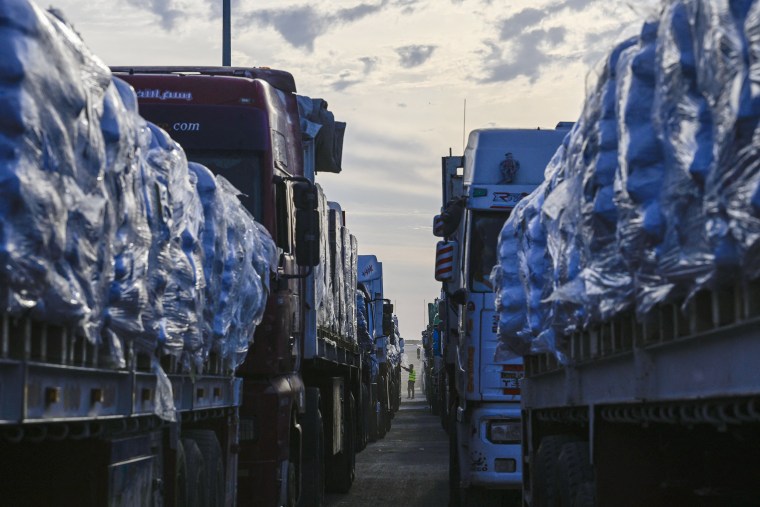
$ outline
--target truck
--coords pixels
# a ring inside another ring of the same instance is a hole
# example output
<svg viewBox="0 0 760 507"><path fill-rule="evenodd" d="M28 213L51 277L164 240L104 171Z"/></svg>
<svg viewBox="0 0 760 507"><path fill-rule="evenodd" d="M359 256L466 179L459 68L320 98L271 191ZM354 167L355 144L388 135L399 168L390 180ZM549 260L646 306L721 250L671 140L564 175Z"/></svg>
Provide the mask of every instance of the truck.
<svg viewBox="0 0 760 507"><path fill-rule="evenodd" d="M440 341L440 334L441 321L438 315L440 303L439 298L435 298L434 302L427 304L428 318L428 324L421 334L422 341L423 359L422 374L424 378L423 382L426 400L432 415L440 416L443 429L448 431L448 395L445 364L442 358L442 349Z"/></svg>
<svg viewBox="0 0 760 507"><path fill-rule="evenodd" d="M442 283L438 314L441 321L438 331L442 349L439 362L443 362L446 375L439 375L438 404L447 420L450 444L450 492L453 505L499 505L503 501L518 501L522 482L520 400L520 381L523 370L522 359L518 356L497 361L494 356L497 343L494 296L490 273L497 260L495 245L501 227L516 203L542 181L544 168L567 133L566 124L559 124L556 129L478 129L471 132L463 155L442 157L442 213L434 218L434 234L444 239L437 244L435 278Z"/></svg>
<svg viewBox="0 0 760 507"><path fill-rule="evenodd" d="M239 505L321 505L326 491L347 492L353 482L357 434L357 407L363 406L361 356L356 336L357 241L346 226L346 215L338 203L328 201L314 179L318 172L340 172L344 123L336 122L325 101L298 95L292 74L268 68L210 67L113 67L113 72L135 87L142 115L165 128L185 149L189 160L203 164L229 179L243 193L242 202L269 231L281 253L266 312L246 361L236 371L242 382L237 494Z"/></svg>
<svg viewBox="0 0 760 507"><path fill-rule="evenodd" d="M760 495L754 476L759 445L757 405L760 393L760 377L753 358L760 342L757 238L752 232L758 220L757 136L759 112L748 89L750 63L741 56L757 29L756 6L709 5L694 0L669 4L641 26L639 34L618 44L608 53L588 94L578 124L546 170L546 180L505 223L498 245L502 253L497 291L501 299L499 331L503 348L525 356L525 376L522 393L524 504L530 506L755 505Z"/></svg>
<svg viewBox="0 0 760 507"><path fill-rule="evenodd" d="M366 400L365 415L367 422L367 438L371 441L382 439L391 428L392 420L400 402L400 345L397 340L394 322L393 305L389 299L384 297L383 276L383 265L374 254L361 254L359 258L358 285L361 298L362 312L367 317L368 345L364 350L365 364L370 367L364 371L367 395Z"/></svg>
<svg viewBox="0 0 760 507"><path fill-rule="evenodd" d="M269 234L244 208L233 185L199 165L188 164L181 148L163 130L139 116L134 89L116 77L85 46L74 30L56 13L45 12L26 2L17 2L0 16L7 43L4 47L2 78L0 135L3 209L0 215L2 233L0 373L0 494L4 503L18 505L117 505L233 506L236 502L244 380L234 373L248 353L252 336L268 305L275 308L278 302L269 299L271 276L277 268L276 248ZM59 72L50 73L50 61L59 63Z"/></svg>

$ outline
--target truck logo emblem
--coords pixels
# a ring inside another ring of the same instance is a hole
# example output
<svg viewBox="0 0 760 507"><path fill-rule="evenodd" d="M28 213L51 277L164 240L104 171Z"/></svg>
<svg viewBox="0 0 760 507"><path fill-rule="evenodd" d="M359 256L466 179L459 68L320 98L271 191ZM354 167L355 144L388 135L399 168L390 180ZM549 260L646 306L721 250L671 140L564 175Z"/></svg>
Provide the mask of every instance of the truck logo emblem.
<svg viewBox="0 0 760 507"><path fill-rule="evenodd" d="M505 155L505 159L500 164L500 170L502 178L501 184L509 184L513 182L514 178L520 167L520 164L518 160L514 158L512 152L507 152Z"/></svg>
<svg viewBox="0 0 760 507"><path fill-rule="evenodd" d="M168 100L177 100L192 101L193 97L192 92L185 92L168 90L150 89L142 89L140 90L136 90L136 94L138 98L143 99Z"/></svg>
<svg viewBox="0 0 760 507"><path fill-rule="evenodd" d="M493 203L490 209L506 209L514 207L519 201L529 194L525 192L494 192Z"/></svg>

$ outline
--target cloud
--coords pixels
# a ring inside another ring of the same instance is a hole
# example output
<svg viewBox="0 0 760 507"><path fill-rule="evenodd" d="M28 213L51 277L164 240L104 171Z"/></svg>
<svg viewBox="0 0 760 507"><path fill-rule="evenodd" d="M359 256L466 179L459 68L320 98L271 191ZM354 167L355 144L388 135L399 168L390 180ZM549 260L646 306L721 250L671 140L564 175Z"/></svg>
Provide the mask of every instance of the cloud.
<svg viewBox="0 0 760 507"><path fill-rule="evenodd" d="M560 46L566 37L566 30L561 27L546 29L536 29L522 33L519 37L515 38L504 48L492 41L485 41L489 53L485 57L487 75L481 81L482 83L505 82L523 76L534 82L538 79L544 66L552 62L555 58L547 51L552 47Z"/></svg>
<svg viewBox="0 0 760 507"><path fill-rule="evenodd" d="M528 28L537 25L546 15L545 11L533 8L527 8L508 18L501 21L500 36L500 40L509 40L517 34L524 32Z"/></svg>
<svg viewBox="0 0 760 507"><path fill-rule="evenodd" d="M339 79L330 85L333 90L338 91L342 91L350 87L354 86L363 82L361 78L355 76L359 73L357 72L346 70L339 74ZM375 57L362 57L357 60L363 65L361 72L361 76L366 76L373 72L379 61L379 59Z"/></svg>
<svg viewBox="0 0 760 507"><path fill-rule="evenodd" d="M320 36L338 26L355 22L380 11L387 6L389 0L382 0L377 4L364 3L348 8L339 9L331 13L325 13L317 10L313 5L307 4L276 9L264 9L251 12L237 17L236 26L245 28L255 24L266 27L270 27L277 31L291 46L313 52L315 40Z"/></svg>
<svg viewBox="0 0 760 507"><path fill-rule="evenodd" d="M150 11L159 17L161 26L166 30L170 30L174 28L175 24L184 16L183 10L175 7L173 0L126 0L131 4L136 7Z"/></svg>
<svg viewBox="0 0 760 507"><path fill-rule="evenodd" d="M358 60L363 63L364 67L364 75L368 75L374 71L380 60L376 57L363 57Z"/></svg>
<svg viewBox="0 0 760 507"><path fill-rule="evenodd" d="M511 16L504 19L500 22L500 39L506 41L520 34L530 30L538 26L543 22L564 11L579 12L586 10L591 9L598 0L567 0L559 3L539 9L535 8L526 8Z"/></svg>
<svg viewBox="0 0 760 507"><path fill-rule="evenodd" d="M417 6L420 0L394 0L393 4L397 7L400 7L403 14L412 14Z"/></svg>
<svg viewBox="0 0 760 507"><path fill-rule="evenodd" d="M422 65L431 57L437 46L431 45L408 45L396 49L397 54L400 56L400 62L403 67L408 68L416 67Z"/></svg>
<svg viewBox="0 0 760 507"><path fill-rule="evenodd" d="M347 77L341 76L339 80L334 82L330 85L333 90L338 91L343 91L350 87L354 86L361 83L363 81L356 79L350 79Z"/></svg>

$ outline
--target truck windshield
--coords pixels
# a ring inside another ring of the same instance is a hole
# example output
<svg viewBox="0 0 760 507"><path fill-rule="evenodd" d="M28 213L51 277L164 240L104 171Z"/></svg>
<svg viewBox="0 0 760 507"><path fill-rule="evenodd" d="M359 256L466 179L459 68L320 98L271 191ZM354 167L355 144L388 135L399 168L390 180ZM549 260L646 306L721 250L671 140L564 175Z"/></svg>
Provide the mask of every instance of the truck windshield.
<svg viewBox="0 0 760 507"><path fill-rule="evenodd" d="M469 282L471 292L493 292L493 286L490 280L490 273L497 260L496 254L497 250L497 240L504 223L508 217L508 213L500 212L496 213L490 212L474 213L472 220L469 257L470 261L469 272Z"/></svg>
<svg viewBox="0 0 760 507"><path fill-rule="evenodd" d="M261 170L261 157L257 152L245 151L217 150L187 150L187 156L188 160L204 165L217 175L221 175L228 180L242 193L239 197L242 203L259 223L263 220Z"/></svg>

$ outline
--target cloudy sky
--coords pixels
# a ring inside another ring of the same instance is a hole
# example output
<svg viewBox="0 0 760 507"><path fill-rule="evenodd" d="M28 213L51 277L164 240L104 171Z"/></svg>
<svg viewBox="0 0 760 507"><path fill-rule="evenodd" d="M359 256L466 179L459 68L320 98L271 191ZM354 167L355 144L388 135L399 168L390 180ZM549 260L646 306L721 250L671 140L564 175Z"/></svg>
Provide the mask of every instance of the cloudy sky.
<svg viewBox="0 0 760 507"><path fill-rule="evenodd" d="M462 153L464 132L483 127L552 127L559 121L576 121L583 103L587 84L594 81L593 69L615 42L638 31L642 20L654 10L657 0L630 2L626 0L511 0L232 0L232 64L236 66L266 66L292 72L300 94L326 99L337 120L347 121L342 174L317 176L330 199L340 202L347 213L347 224L359 241L361 253L376 253L385 266L387 296L396 302L402 336L416 340L424 326L425 303L438 295L439 286L433 278L435 239L432 235L432 218L440 209L440 156ZM72 22L90 48L108 65L221 65L221 0L50 0L41 7L56 6Z"/></svg>

